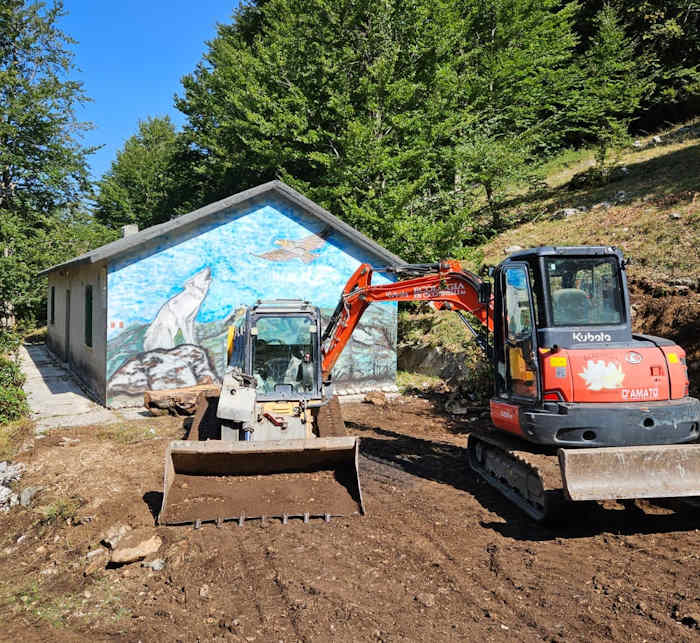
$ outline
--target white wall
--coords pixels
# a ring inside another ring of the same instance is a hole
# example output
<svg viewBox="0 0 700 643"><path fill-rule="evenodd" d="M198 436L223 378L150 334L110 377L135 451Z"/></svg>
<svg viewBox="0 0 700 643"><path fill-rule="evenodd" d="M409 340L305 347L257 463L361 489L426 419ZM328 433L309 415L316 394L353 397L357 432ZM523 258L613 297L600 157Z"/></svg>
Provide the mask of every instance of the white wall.
<svg viewBox="0 0 700 643"><path fill-rule="evenodd" d="M87 264L69 269L56 271L48 275L47 310L47 343L52 352L69 364L73 370L101 403L105 402L106 341L106 312L107 292L106 267L102 264ZM88 347L85 342L85 291L87 285L92 285L93 293L92 347ZM66 354L66 290L70 290L69 350ZM55 306L52 324L51 297L51 288L55 287Z"/></svg>

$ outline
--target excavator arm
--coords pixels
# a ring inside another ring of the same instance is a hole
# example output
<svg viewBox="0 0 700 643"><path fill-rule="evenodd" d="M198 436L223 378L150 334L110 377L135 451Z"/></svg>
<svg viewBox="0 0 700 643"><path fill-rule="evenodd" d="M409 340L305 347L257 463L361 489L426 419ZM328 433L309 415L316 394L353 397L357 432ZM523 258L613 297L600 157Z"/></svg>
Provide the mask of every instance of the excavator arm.
<svg viewBox="0 0 700 643"><path fill-rule="evenodd" d="M368 264L362 264L348 280L335 310L322 336L322 372L324 381L329 381L331 371L368 306L373 302L429 301L439 310L452 310L472 313L488 331L493 331L493 304L489 285L471 272L465 271L457 261L449 260L431 264L412 264L382 268L381 272L392 273L400 277L408 277L389 284L371 285L374 269Z"/></svg>

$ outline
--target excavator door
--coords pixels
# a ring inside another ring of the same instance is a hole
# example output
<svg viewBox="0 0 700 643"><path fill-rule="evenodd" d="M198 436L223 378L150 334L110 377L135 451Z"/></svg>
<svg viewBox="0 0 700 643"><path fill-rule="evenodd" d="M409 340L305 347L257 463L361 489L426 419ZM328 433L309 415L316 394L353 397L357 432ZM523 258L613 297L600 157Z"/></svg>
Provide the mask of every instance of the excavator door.
<svg viewBox="0 0 700 643"><path fill-rule="evenodd" d="M495 347L497 378L497 393L500 398L510 399L515 403L533 403L540 397L539 370L537 359L535 314L527 263L522 262L512 262L501 267L496 275L496 318Z"/></svg>

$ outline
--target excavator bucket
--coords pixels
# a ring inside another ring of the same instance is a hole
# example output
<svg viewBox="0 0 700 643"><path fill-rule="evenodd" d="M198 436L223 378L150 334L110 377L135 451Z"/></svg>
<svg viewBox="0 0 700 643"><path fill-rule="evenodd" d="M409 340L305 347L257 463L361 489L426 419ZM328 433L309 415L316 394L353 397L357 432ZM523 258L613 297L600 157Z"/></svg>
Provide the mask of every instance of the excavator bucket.
<svg viewBox="0 0 700 643"><path fill-rule="evenodd" d="M681 497L700 496L700 444L633 446L580 449L560 449L558 453L564 487L571 500L590 500Z"/></svg>
<svg viewBox="0 0 700 643"><path fill-rule="evenodd" d="M284 523L290 516L303 518L345 516L364 513L358 470L359 438L350 436L278 441L173 441L166 451L163 501L158 524L184 524L235 519L242 523L246 519L280 517Z"/></svg>

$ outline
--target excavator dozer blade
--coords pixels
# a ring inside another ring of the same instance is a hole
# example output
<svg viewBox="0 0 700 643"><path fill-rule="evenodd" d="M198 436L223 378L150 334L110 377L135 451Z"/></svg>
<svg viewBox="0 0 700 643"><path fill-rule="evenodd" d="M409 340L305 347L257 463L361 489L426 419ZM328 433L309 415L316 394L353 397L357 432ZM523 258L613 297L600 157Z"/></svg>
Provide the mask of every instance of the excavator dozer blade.
<svg viewBox="0 0 700 643"><path fill-rule="evenodd" d="M590 500L681 497L700 496L700 444L633 446L580 449L560 449L558 453L564 487L571 500Z"/></svg>
<svg viewBox="0 0 700 643"><path fill-rule="evenodd" d="M356 513L364 514L358 467L359 438L350 436L278 441L173 441L166 450L163 503L157 523L171 525L237 519L280 517L284 522L289 517L319 517L346 516Z"/></svg>

